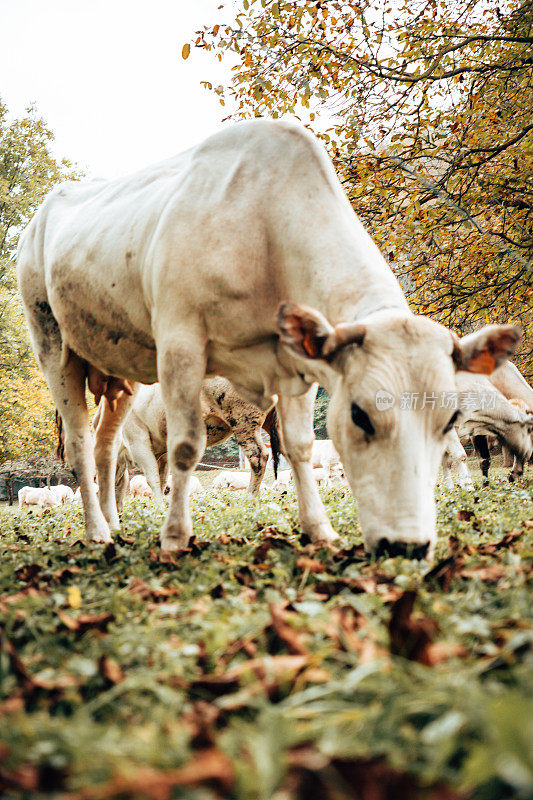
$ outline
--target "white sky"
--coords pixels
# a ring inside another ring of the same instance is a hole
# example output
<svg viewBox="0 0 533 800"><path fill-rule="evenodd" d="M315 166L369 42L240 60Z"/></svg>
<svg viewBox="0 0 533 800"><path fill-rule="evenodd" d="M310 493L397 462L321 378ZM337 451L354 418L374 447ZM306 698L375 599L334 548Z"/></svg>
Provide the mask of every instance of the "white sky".
<svg viewBox="0 0 533 800"><path fill-rule="evenodd" d="M92 177L112 177L128 173L186 149L221 127L221 119L230 113L219 104L217 97L200 86L201 79L217 85L229 77L231 62L226 58L221 65L214 54L192 48L190 57L185 61L181 57L182 46L203 24L214 25L230 9L216 10L225 0L0 0L0 23L3 44L0 49L0 96L13 114L20 115L29 103L34 102L56 136L55 154L75 162Z"/></svg>

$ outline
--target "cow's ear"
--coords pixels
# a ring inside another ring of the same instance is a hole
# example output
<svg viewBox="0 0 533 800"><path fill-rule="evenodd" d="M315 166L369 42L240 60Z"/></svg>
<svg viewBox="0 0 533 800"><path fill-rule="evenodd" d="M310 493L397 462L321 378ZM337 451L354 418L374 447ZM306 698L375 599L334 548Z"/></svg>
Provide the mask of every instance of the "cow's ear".
<svg viewBox="0 0 533 800"><path fill-rule="evenodd" d="M489 325L474 333L468 335L460 340L454 336L454 343L452 357L458 370L464 370L469 372L489 375L502 363L512 356L522 337L522 332L519 326L513 325Z"/></svg>
<svg viewBox="0 0 533 800"><path fill-rule="evenodd" d="M364 325L357 323L343 323L334 328L321 313L309 307L292 303L283 303L278 310L277 321L281 342L295 353L306 358L331 360L341 347L354 343L362 345L366 330Z"/></svg>

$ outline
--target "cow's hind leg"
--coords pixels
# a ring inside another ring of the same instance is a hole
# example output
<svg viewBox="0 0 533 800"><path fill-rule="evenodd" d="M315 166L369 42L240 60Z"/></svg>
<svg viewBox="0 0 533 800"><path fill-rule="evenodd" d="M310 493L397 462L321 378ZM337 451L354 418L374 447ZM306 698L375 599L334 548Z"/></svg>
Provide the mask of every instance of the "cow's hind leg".
<svg viewBox="0 0 533 800"><path fill-rule="evenodd" d="M114 411L112 411L107 399L103 398L100 403L97 427L95 433L95 441L94 454L98 477L100 506L111 530L117 530L120 526L117 507L115 488L117 461L121 440L121 431L122 425L131 407L137 387L134 387L132 396L123 392L116 398Z"/></svg>
<svg viewBox="0 0 533 800"><path fill-rule="evenodd" d="M154 498L157 502L164 503L163 497L159 465L154 451L152 442L149 431L145 426L134 419L128 419L128 445L132 460L136 467L140 469L144 475L153 493Z"/></svg>
<svg viewBox="0 0 533 800"><path fill-rule="evenodd" d="M187 546L192 530L188 506L188 481L205 448L206 432L200 400L200 394L205 372L205 349L185 335L171 344L158 345L158 369L167 421L167 450L168 466L172 479L169 508L161 535L161 549L166 550L181 550Z"/></svg>
<svg viewBox="0 0 533 800"><path fill-rule="evenodd" d="M59 329L50 307L46 299L37 300L34 294L24 298L29 329L33 348L63 423L65 435L67 461L74 472L80 486L84 509L86 539L95 542L110 542L111 538L108 524L99 506L94 480L95 468L92 439L85 395L86 377L85 363L72 353L66 363L62 363L62 343Z"/></svg>
<svg viewBox="0 0 533 800"><path fill-rule="evenodd" d="M292 468L297 492L300 520L303 532L308 534L312 542L332 542L339 538L329 521L320 498L311 463L311 452L314 439L313 424L314 401L317 389L312 387L306 394L300 397L288 397L280 396L278 405L282 426L283 438L287 456Z"/></svg>
<svg viewBox="0 0 533 800"><path fill-rule="evenodd" d="M254 497L258 494L262 480L264 476L268 460L268 450L261 436L261 426L251 429L253 430L236 427L234 431L234 435L244 454L248 460L251 468L250 481L247 491Z"/></svg>

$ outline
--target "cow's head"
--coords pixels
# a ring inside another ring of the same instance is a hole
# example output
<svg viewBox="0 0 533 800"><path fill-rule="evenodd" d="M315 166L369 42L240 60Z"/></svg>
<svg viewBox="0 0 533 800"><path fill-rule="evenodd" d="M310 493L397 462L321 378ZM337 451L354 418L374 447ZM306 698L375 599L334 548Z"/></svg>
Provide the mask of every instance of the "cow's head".
<svg viewBox="0 0 533 800"><path fill-rule="evenodd" d="M420 557L432 553L436 538L436 514L434 491L439 467L445 446L445 436L459 418L454 406L457 395L455 374L458 369L487 374L511 355L520 339L520 329L512 325L491 325L460 340L445 327L429 319L400 312L380 312L361 322L339 324L334 328L321 313L307 307L286 303L279 308L278 319L280 340L293 354L313 362L307 372L320 378L330 393L327 424L329 433L341 457L351 489L358 502L366 551L404 553Z"/></svg>

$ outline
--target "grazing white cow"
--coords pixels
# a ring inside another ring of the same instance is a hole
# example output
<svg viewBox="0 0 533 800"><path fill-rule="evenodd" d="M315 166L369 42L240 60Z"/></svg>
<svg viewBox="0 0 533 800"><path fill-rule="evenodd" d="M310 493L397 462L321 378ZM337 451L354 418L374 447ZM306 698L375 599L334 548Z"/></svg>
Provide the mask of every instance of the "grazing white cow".
<svg viewBox="0 0 533 800"><path fill-rule="evenodd" d="M510 401L528 413L533 414L533 389L513 362L505 361L490 377L491 383ZM504 444L502 451L512 465L508 480L513 481L523 474L525 464L517 455L512 453ZM490 467L490 453L488 457Z"/></svg>
<svg viewBox="0 0 533 800"><path fill-rule="evenodd" d="M458 387L462 395L463 410L458 420L458 430L460 437L468 436L472 438L483 476L487 480L490 457L486 440L486 435L493 435L515 455L521 464L531 458L533 447L532 435L533 427L533 415L526 412L517 404L507 400L486 376L466 373L458 373L457 380Z"/></svg>
<svg viewBox="0 0 533 800"><path fill-rule="evenodd" d="M467 464L467 456L458 436L457 432L454 427L446 436L446 449L442 460L443 480L443 485L448 489L453 489L454 485L451 469L454 463L456 465L458 473L458 480L461 487L468 490L473 490L474 487Z"/></svg>
<svg viewBox="0 0 533 800"><path fill-rule="evenodd" d="M215 489L229 488L235 490L243 490L247 489L249 482L249 478L247 473L233 471L224 471L218 474L213 481L212 486Z"/></svg>
<svg viewBox="0 0 533 800"><path fill-rule="evenodd" d="M86 535L92 541L110 542L110 529L119 528L114 481L120 430L137 383L160 382L167 420L168 459L173 478L170 506L161 534L161 547L170 551L185 548L193 530L187 506L187 483L204 448L206 438L200 399L204 377L220 375L230 380L243 397L267 411L277 393L285 450L294 474L302 530L315 542L332 542L338 538L328 519L312 474L313 406L317 381L329 391L328 428L357 500L366 549L421 556L432 551L436 538L434 489L447 433L456 418L439 404L403 411L398 398L404 392L437 393L454 390L456 369L490 372L513 353L521 334L514 325L490 326L460 340L442 325L411 312L397 279L354 213L322 145L296 122L259 119L230 126L184 153L128 177L61 184L48 195L21 238L18 253L18 280L32 345L64 424L67 459L79 478L84 503ZM93 452L85 395L86 381L97 400L107 397ZM390 406L376 405L383 392L397 400ZM100 506L93 484L95 459L100 487Z"/></svg>
<svg viewBox="0 0 533 800"><path fill-rule="evenodd" d="M74 493L71 487L67 485L59 484L58 485L50 486L49 489L52 494L58 499L61 504L70 503L74 502Z"/></svg>
<svg viewBox="0 0 533 800"><path fill-rule="evenodd" d="M248 459L251 466L248 489L253 496L258 493L268 460L268 450L262 439L262 428L268 432L271 440L274 462L277 466L279 458L279 441L277 415L274 407L266 413L254 405L242 400L229 381L222 378L215 378L203 382L200 398L203 418L206 428L206 446L216 445L224 441L233 434ZM117 459L116 494L118 511L122 509L124 492L126 485L125 474L126 468L138 467L145 476L156 500L162 501L162 487L166 483L167 463L167 422L160 384L140 387L122 428L122 439ZM97 430L103 416L106 400L102 399L93 424Z"/></svg>
<svg viewBox="0 0 533 800"><path fill-rule="evenodd" d="M292 481L292 474L291 470L283 470L278 472L277 478L274 481L271 488L278 491L285 491L290 488Z"/></svg>
<svg viewBox="0 0 533 800"><path fill-rule="evenodd" d="M327 439L325 440L315 440L312 447L311 462L313 468L321 468L325 469L330 477L336 472L342 471L342 465L340 457L331 440Z"/></svg>
<svg viewBox="0 0 533 800"><path fill-rule="evenodd" d="M49 488L43 487L31 487L27 486L20 489L18 495L19 509L24 505L36 505L40 507L54 507L60 505L61 503L60 499L50 492Z"/></svg>
<svg viewBox="0 0 533 800"><path fill-rule="evenodd" d="M144 475L136 475L131 478L129 485L130 494L134 497L144 497L152 495L152 491Z"/></svg>

